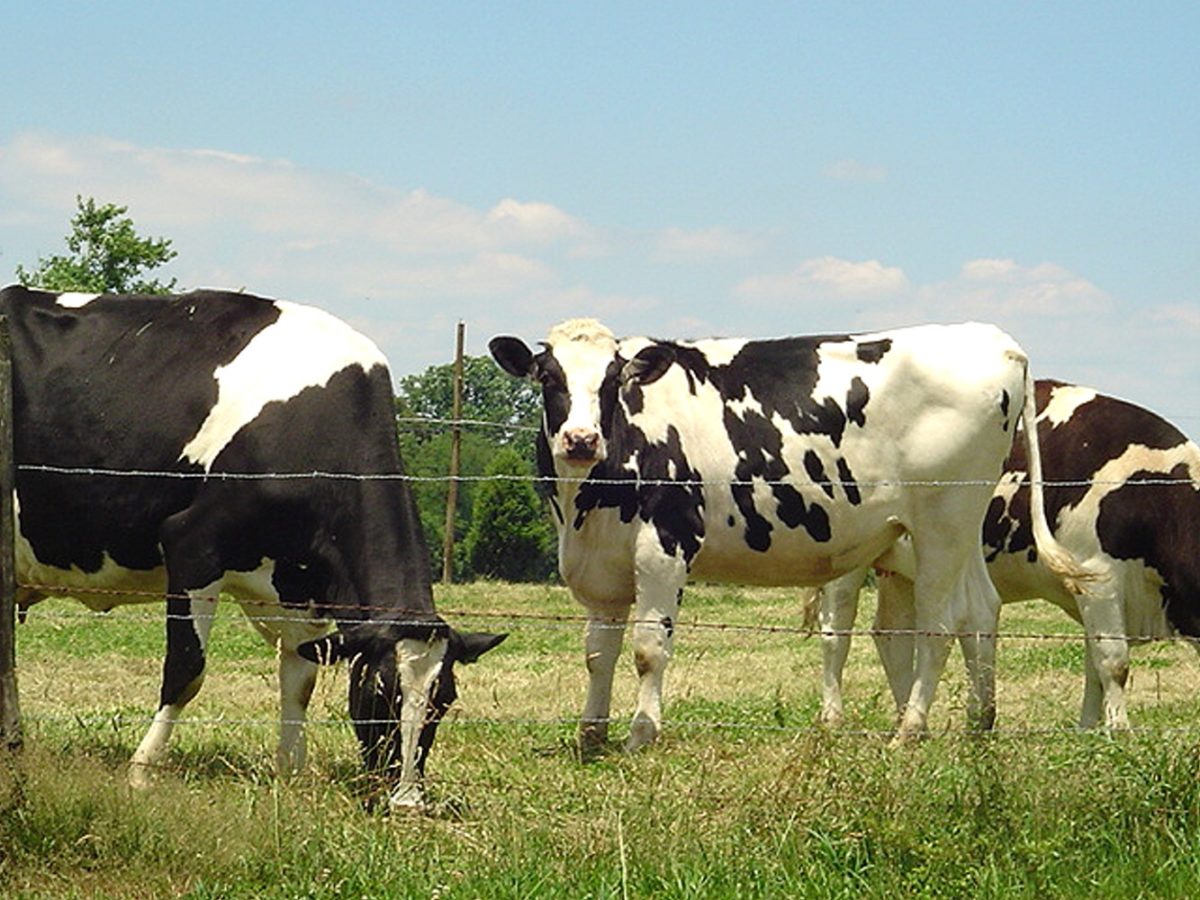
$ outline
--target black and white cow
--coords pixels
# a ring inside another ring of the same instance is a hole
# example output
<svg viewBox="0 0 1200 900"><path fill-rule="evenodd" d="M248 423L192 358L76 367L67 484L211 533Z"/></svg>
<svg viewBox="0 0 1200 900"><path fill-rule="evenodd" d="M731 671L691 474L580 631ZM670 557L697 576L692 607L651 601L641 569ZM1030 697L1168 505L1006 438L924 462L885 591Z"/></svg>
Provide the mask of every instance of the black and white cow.
<svg viewBox="0 0 1200 900"><path fill-rule="evenodd" d="M1030 523L1029 465L1021 443L1015 444L982 526L982 542L988 570L1004 603L1044 597L1085 626L1085 684L1080 727L1129 728L1124 691L1129 671L1129 644L1176 635L1200 638L1200 448L1168 422L1148 410L1084 387L1041 379L1036 384L1038 435L1045 478L1045 508L1057 539L1094 574L1082 583L1068 584L1037 554ZM895 570L881 577L875 641L898 706L903 704L911 682L913 610L905 554L897 553L891 562ZM819 589L824 658L822 721L835 725L842 718L841 677L866 569L857 570Z"/></svg>
<svg viewBox="0 0 1200 900"><path fill-rule="evenodd" d="M234 293L202 291L171 297L59 294L9 287L0 292L0 313L7 317L12 338L18 517L17 574L22 608L50 594L76 596L94 610L166 597L168 615L160 708L131 760L130 781L141 786L162 757L176 718L202 685L210 624L220 592L233 594L263 637L278 646L281 717L279 762L282 772L297 768L305 758L303 721L319 663L351 659L350 711L367 766L391 779L393 806L422 805L421 774L440 719L455 697L454 662L471 662L503 636L456 633L435 613L426 551L409 485L403 479L395 432L393 397L386 361L374 344L339 320L315 308Z"/></svg>
<svg viewBox="0 0 1200 900"><path fill-rule="evenodd" d="M1032 418L1032 383L1025 354L1009 336L988 325L928 326L867 335L679 342L632 338L620 340L595 320L572 320L555 327L536 354L516 337L496 337L489 346L495 359L511 375L536 379L543 385L544 428L538 443L539 472L553 484L561 574L588 615L585 645L590 682L580 728L580 745L586 752L606 740L614 669L631 607L636 607L632 644L641 687L627 749L654 741L661 728L661 690L682 589L688 577L755 584L816 585L880 559L902 535L910 535L922 564L917 574L917 620L926 636L917 643L917 674L896 739L921 735L953 630L993 630L999 606L976 537L1020 418ZM974 663L977 716L985 725L991 716L992 644L981 640ZM1082 575L1036 515L1037 546L1066 573Z"/></svg>

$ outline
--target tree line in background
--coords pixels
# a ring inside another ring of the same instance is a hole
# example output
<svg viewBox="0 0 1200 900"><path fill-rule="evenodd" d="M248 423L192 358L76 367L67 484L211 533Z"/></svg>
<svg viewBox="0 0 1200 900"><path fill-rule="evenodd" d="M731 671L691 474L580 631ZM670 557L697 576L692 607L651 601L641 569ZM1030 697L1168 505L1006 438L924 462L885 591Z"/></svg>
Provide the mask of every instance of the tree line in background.
<svg viewBox="0 0 1200 900"><path fill-rule="evenodd" d="M464 357L461 419L470 422L461 429L459 485L456 504L453 569L456 579L493 578L511 581L543 581L555 573L556 539L543 500L533 486L534 437L540 422L540 400L536 387L504 375L488 357ZM147 274L178 256L169 239L139 237L125 207L76 196L77 211L66 239L68 253L43 257L31 272L18 264L15 275L22 285L54 291L166 294L179 289L174 278L164 282ZM396 401L398 441L407 473L417 479L413 486L433 570L440 572L448 488L454 384L452 362L400 379Z"/></svg>

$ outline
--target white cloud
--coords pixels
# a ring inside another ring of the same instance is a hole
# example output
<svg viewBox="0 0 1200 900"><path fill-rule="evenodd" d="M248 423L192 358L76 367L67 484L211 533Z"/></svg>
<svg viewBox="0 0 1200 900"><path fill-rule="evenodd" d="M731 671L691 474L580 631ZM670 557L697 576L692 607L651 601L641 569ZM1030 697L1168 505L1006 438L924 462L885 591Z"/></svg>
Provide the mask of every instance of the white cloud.
<svg viewBox="0 0 1200 900"><path fill-rule="evenodd" d="M919 304L935 309L954 312L958 318L969 317L1002 320L1017 316L1046 318L1094 315L1111 310L1115 303L1108 294L1086 279L1056 264L1048 262L1026 267L1010 259L981 258L964 263L957 278L923 287L918 294Z"/></svg>
<svg viewBox="0 0 1200 900"><path fill-rule="evenodd" d="M588 230L583 223L554 206L541 202L523 202L510 198L504 198L488 212L485 218L487 226L497 229L498 233L510 239L543 243L574 239L586 234Z"/></svg>
<svg viewBox="0 0 1200 900"><path fill-rule="evenodd" d="M136 221L148 231L239 227L294 245L317 245L334 239L379 244L404 255L503 252L525 245L569 244L589 238L585 224L548 203L503 199L490 210L481 210L419 189L403 192L350 176L303 169L286 160L273 160L212 149L190 150L146 148L106 138L67 139L39 134L22 134L0 148L0 191L56 211L72 208L76 193L129 206Z"/></svg>
<svg viewBox="0 0 1200 900"><path fill-rule="evenodd" d="M1200 332L1200 304L1177 303L1160 306L1150 311L1149 317L1151 321L1170 326L1177 326L1193 332Z"/></svg>
<svg viewBox="0 0 1200 900"><path fill-rule="evenodd" d="M909 285L908 279L900 268L884 265L876 260L857 262L826 256L805 261L789 272L751 276L735 287L735 294L742 299L808 299L831 295L842 297L870 297L907 292Z"/></svg>

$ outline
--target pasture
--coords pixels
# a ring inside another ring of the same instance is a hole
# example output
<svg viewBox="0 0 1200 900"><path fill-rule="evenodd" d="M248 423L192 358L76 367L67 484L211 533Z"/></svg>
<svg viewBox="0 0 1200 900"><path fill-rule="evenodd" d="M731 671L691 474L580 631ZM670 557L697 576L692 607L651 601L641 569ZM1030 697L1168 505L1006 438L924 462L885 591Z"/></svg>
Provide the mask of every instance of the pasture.
<svg viewBox="0 0 1200 900"><path fill-rule="evenodd" d="M845 677L847 725L835 734L814 727L820 704L820 643L804 635L793 591L697 586L686 592L667 684L665 733L658 745L631 757L614 751L585 766L571 750L584 687L579 611L561 587L479 583L438 589L438 607L456 627L512 632L508 642L459 674L460 696L440 733L428 770L434 815L386 817L366 810L372 787L363 781L345 708L345 668L323 672L310 711L308 771L285 783L273 778L276 707L274 659L232 603L224 604L213 631L207 682L177 732L155 790L137 795L124 785L125 765L155 707L162 642L161 606L127 607L96 617L73 603L51 601L34 608L16 637L26 748L0 770L0 895L7 897L897 897L1189 896L1200 881L1200 667L1191 648L1171 642L1136 648L1129 701L1136 732L1112 737L1073 731L1082 689L1082 644L1045 636L1079 634L1075 625L1046 603L1005 607L999 654L998 733L982 740L962 734L966 684L956 650L933 708L931 740L899 752L886 747L892 716L888 692L869 637L856 637ZM635 681L627 652L618 670L612 737L625 737ZM869 622L873 604L865 598L859 627Z"/></svg>

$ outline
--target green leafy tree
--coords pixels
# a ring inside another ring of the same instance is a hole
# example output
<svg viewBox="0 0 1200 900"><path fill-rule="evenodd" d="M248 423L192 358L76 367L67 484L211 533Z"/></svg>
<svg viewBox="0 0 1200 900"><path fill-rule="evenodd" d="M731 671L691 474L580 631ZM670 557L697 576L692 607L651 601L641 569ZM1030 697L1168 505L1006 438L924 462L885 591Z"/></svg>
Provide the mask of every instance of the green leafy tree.
<svg viewBox="0 0 1200 900"><path fill-rule="evenodd" d="M503 448L493 456L484 473L492 480L483 481L476 493L471 525L465 541L466 564L473 575L518 582L546 580L554 571L555 535L529 478L531 465L512 448Z"/></svg>
<svg viewBox="0 0 1200 900"><path fill-rule="evenodd" d="M464 386L461 418L476 423L461 428L460 474L465 480L459 483L455 519L455 572L462 577L472 575L465 542L473 521L477 493L484 483L479 480L496 454L506 448L514 450L520 459L534 460L534 438L541 419L540 394L534 385L511 378L500 370L490 357L464 357ZM443 542L451 441L449 421L453 414L453 364L443 364L399 380L396 404L401 452L408 474L424 479L413 487L434 570L440 571Z"/></svg>
<svg viewBox="0 0 1200 900"><path fill-rule="evenodd" d="M65 238L70 254L40 258L36 270L30 271L18 264L16 276L22 285L55 291L68 291L165 294L176 288L175 278L167 282L145 278L143 274L166 263L177 255L169 239L141 238L136 232L132 220L126 215L128 207L111 204L98 205L94 199L76 196L78 211L71 221L71 233Z"/></svg>

